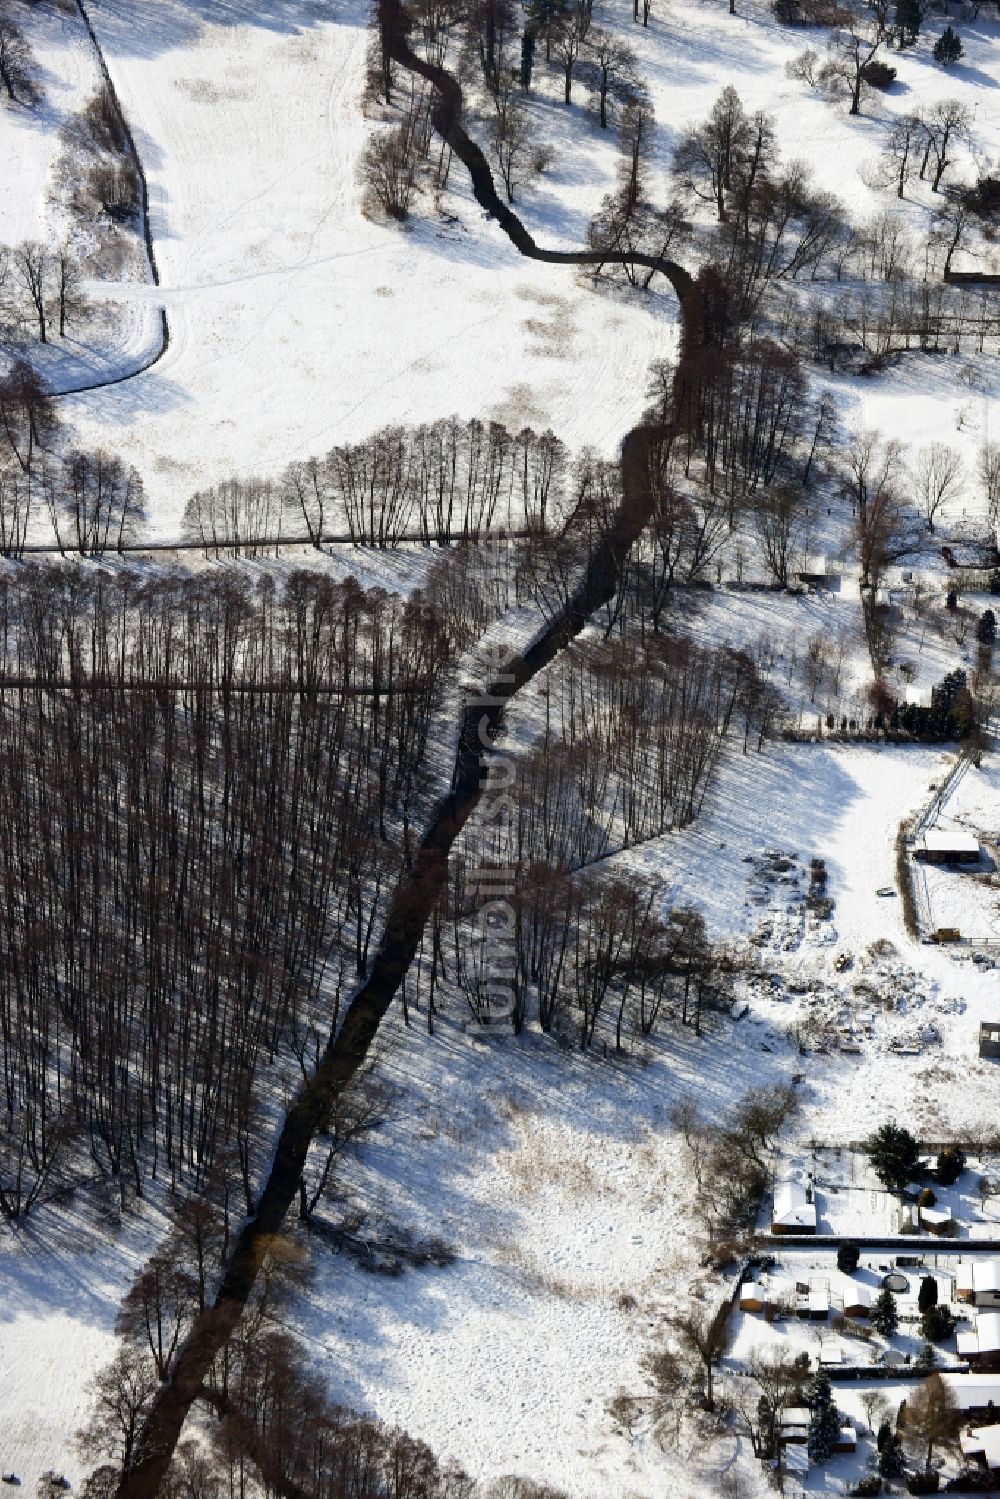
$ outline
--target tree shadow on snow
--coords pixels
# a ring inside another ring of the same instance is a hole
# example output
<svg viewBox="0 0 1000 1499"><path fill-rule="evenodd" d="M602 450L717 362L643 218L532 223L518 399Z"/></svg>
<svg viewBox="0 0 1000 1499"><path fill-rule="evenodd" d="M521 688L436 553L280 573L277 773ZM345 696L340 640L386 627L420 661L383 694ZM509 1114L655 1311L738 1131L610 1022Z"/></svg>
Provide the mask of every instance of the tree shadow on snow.
<svg viewBox="0 0 1000 1499"><path fill-rule="evenodd" d="M152 59L171 50L197 45L207 27L254 27L282 35L299 34L326 23L366 26L365 10L344 0L94 0L90 11L100 42L113 60L114 55Z"/></svg>

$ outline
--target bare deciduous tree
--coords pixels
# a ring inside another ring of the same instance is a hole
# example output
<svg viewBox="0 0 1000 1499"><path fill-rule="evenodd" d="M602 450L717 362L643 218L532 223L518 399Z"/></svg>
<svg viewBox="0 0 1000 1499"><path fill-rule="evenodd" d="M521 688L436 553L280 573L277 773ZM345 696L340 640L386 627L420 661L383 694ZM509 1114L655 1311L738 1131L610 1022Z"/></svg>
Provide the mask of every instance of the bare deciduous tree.
<svg viewBox="0 0 1000 1499"><path fill-rule="evenodd" d="M907 184L918 173L920 148L923 141L923 121L918 113L896 116L884 148L884 159L887 176L895 183L897 195L901 200L904 196Z"/></svg>
<svg viewBox="0 0 1000 1499"><path fill-rule="evenodd" d="M875 12L869 20L856 19L834 31L829 39L829 54L819 73L820 82L829 87L843 89L850 97L850 115L858 115L866 87L865 76L866 70L889 39L890 32L885 22Z"/></svg>
<svg viewBox="0 0 1000 1499"><path fill-rule="evenodd" d="M682 1351L700 1371L704 1382L704 1396L706 1408L713 1411L715 1405L714 1390L715 1375L726 1348L728 1336L727 1306L714 1313L706 1309L694 1308L674 1320L672 1326Z"/></svg>
<svg viewBox="0 0 1000 1499"><path fill-rule="evenodd" d="M623 103L637 92L639 83L635 53L627 42L601 27L589 30L585 44L584 55L588 63L588 69L599 104L599 122L602 129L607 128L609 123L609 104Z"/></svg>
<svg viewBox="0 0 1000 1499"><path fill-rule="evenodd" d="M16 360L7 375L0 379L0 435L9 456L25 476L30 476L34 469L38 453L48 446L58 426L55 404L41 376L24 360Z"/></svg>
<svg viewBox="0 0 1000 1499"><path fill-rule="evenodd" d="M361 160L361 172L366 209L370 214L379 210L392 219L402 223L407 217L416 186L417 155L412 134L405 123L386 130L379 130L365 148Z"/></svg>
<svg viewBox="0 0 1000 1499"><path fill-rule="evenodd" d="M953 1450L956 1446L961 1422L961 1414L951 1390L939 1374L932 1374L907 1399L903 1439L907 1447L922 1458L925 1471L930 1471L935 1449Z"/></svg>
<svg viewBox="0 0 1000 1499"><path fill-rule="evenodd" d="M559 14L553 27L551 51L563 73L564 101L568 106L571 102L573 77L576 65L583 49L585 29L582 25L582 16L586 12L582 3L577 3Z"/></svg>
<svg viewBox="0 0 1000 1499"><path fill-rule="evenodd" d="M55 292L58 317L58 330L60 338L65 338L70 321L80 317L85 313L87 305L82 289L82 274L79 261L68 245L62 243L54 253L54 270Z"/></svg>
<svg viewBox="0 0 1000 1499"><path fill-rule="evenodd" d="M727 85L719 96L705 125L684 130L674 151L673 170L683 184L697 195L714 204L720 223L726 220L726 198L733 186L739 160L751 145L753 138L752 127L736 91L731 85Z"/></svg>
<svg viewBox="0 0 1000 1499"><path fill-rule="evenodd" d="M977 474L986 504L991 527L996 531L1000 523L1000 445L986 440L980 447L977 453L976 464Z"/></svg>
<svg viewBox="0 0 1000 1499"><path fill-rule="evenodd" d="M14 255L15 271L28 298L36 320L39 338L42 343L47 343L49 283L51 264L50 254L44 246L36 242L26 242L16 248Z"/></svg>
<svg viewBox="0 0 1000 1499"><path fill-rule="evenodd" d="M503 182L508 202L514 203L516 193L530 163L532 143L529 117L520 100L512 80L508 77L501 77L490 96L492 107L489 124L489 144Z"/></svg>
<svg viewBox="0 0 1000 1499"><path fill-rule="evenodd" d="M912 470L913 485L918 507L927 522L928 530L933 531L936 517L943 507L956 501L961 495L964 484L964 470L960 454L956 450L941 442L934 442L920 449Z"/></svg>
<svg viewBox="0 0 1000 1499"><path fill-rule="evenodd" d="M77 1444L82 1456L88 1460L105 1455L112 1456L124 1472L130 1465L143 1424L158 1386L156 1375L150 1360L136 1346L124 1345L110 1364L98 1373L93 1383L94 1408L90 1419L77 1435Z"/></svg>
<svg viewBox="0 0 1000 1499"><path fill-rule="evenodd" d="M799 543L805 521L802 491L787 485L779 485L768 490L756 499L753 510L753 528L762 550L764 559L774 581L781 587L787 586L791 558Z"/></svg>
<svg viewBox="0 0 1000 1499"><path fill-rule="evenodd" d="M40 102L42 95L36 77L36 61L31 47L23 33L9 14L0 13L0 82L3 86L10 102L30 106Z"/></svg>
<svg viewBox="0 0 1000 1499"><path fill-rule="evenodd" d="M922 180L929 171L933 191L937 192L948 168L953 164L955 145L969 142L972 122L972 115L968 107L957 99L939 100L921 119L925 147L920 169Z"/></svg>

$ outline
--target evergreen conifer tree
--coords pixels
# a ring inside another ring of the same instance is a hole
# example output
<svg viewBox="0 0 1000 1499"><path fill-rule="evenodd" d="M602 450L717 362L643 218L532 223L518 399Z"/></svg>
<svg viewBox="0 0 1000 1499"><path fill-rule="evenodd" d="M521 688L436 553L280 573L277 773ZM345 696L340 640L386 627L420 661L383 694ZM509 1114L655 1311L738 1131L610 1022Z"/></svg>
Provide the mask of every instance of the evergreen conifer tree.
<svg viewBox="0 0 1000 1499"><path fill-rule="evenodd" d="M885 1337L891 1337L895 1332L898 1326L898 1314L894 1295L888 1288L884 1288L874 1302L870 1316L871 1325L880 1334Z"/></svg>
<svg viewBox="0 0 1000 1499"><path fill-rule="evenodd" d="M888 1423L883 1423L887 1430L885 1441L880 1441L878 1463L878 1470L882 1478L889 1480L900 1477L904 1470L904 1455L900 1438L888 1427Z"/></svg>
<svg viewBox="0 0 1000 1499"><path fill-rule="evenodd" d="M895 12L895 18L901 46L915 43L920 31L922 20L922 8L919 0L897 0Z"/></svg>
<svg viewBox="0 0 1000 1499"><path fill-rule="evenodd" d="M812 1381L807 1394L807 1403L811 1412L807 1441L808 1456L811 1462L823 1463L832 1456L839 1436L840 1418L838 1410L833 1401L830 1381L826 1374L819 1372Z"/></svg>
<svg viewBox="0 0 1000 1499"><path fill-rule="evenodd" d="M956 63L964 54L964 49L960 38L949 24L934 45L933 52L934 60L946 66Z"/></svg>

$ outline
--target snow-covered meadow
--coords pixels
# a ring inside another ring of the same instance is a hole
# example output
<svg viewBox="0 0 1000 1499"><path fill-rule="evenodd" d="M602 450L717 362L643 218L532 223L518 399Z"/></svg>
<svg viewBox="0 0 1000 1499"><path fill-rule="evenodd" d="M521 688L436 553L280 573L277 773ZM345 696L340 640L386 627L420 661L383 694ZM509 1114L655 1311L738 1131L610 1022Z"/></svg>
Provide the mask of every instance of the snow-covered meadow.
<svg viewBox="0 0 1000 1499"><path fill-rule="evenodd" d="M163 287L100 288L123 308L163 300L172 332L166 358L138 382L76 398L65 406L82 438L114 445L145 473L156 533L173 535L190 489L241 472L277 473L287 461L359 437L388 421L420 421L453 412L553 428L574 450L589 442L609 454L644 406L644 371L674 348L675 309L666 291L597 291L571 269L526 263L475 205L459 172L452 173L440 216L428 202L404 231L362 218L356 165L370 125L360 111L367 32L361 0L290 3L260 23L257 7L168 0L138 7L129 0L96 0L91 12L149 176L152 226ZM963 30L967 59L949 72L931 62L929 38L893 60L900 77L888 95L872 95L860 120L784 75L787 61L823 36L782 26L755 0L731 17L722 5L705 1L654 8L649 30L633 26L626 8L600 17L631 40L657 112L655 194L666 195L669 157L683 126L704 119L724 83L735 83L748 109L771 111L784 157L802 159L857 220L882 209L899 213L919 239L934 203L923 186L904 203L867 183L895 113L952 95L976 101L975 158L986 166L1000 151L1000 119L988 83L996 72L996 25L985 14ZM948 441L971 461L987 427L997 368L992 355L972 362L914 356L899 369L865 381L832 380L845 427L871 427L905 442ZM615 170L614 132L600 130L580 84L569 109L559 101L559 80L539 68L532 112L539 134L554 148L554 162L520 194L517 208L542 243L577 248ZM975 515L980 507L971 479L962 508ZM244 412L253 426L248 448Z"/></svg>
<svg viewBox="0 0 1000 1499"><path fill-rule="evenodd" d="M676 1453L616 1431L606 1405L619 1389L642 1385L642 1359L666 1338L665 1314L721 1290L705 1276L671 1105L695 1095L719 1118L749 1086L805 1075L790 1147L860 1135L889 1116L924 1132L972 1130L1000 1104L1000 1070L977 1056L978 1023L1000 1008L996 972L906 937L899 901L875 893L895 883L897 833L950 767L952 750L822 744L727 750L702 818L610 861L657 879L664 906L685 900L703 909L713 937L747 944L778 983L750 986L742 1019L720 1018L700 1040L683 1031L616 1060L578 1057L535 1035L482 1044L449 1015L433 1037L393 1016L381 1063L398 1096L392 1118L362 1152L349 1186L374 1223L444 1238L454 1263L383 1279L322 1248L291 1313L335 1397L398 1422L484 1479L516 1470L580 1496L707 1495L733 1463L754 1474L746 1444L729 1437ZM363 219L355 169L370 126L361 111L368 15L359 0L293 0L264 9L245 0L93 0L90 10L147 170L161 288L135 282L93 289L120 311L124 332L115 368L139 356L157 306L166 307L172 337L165 357L139 379L65 400L61 410L80 439L114 449L144 473L155 534L174 537L189 492L240 472L278 473L287 462L390 423L428 420L452 412L553 429L573 449L592 443L609 456L644 408L646 368L675 347L676 311L666 293L597 289L571 269L524 262L476 206L456 165L440 215L429 202L404 230ZM947 75L930 62L928 41L895 61L900 82L857 120L785 77L785 63L813 37L778 26L765 7L742 0L734 17L715 0L679 0L655 8L649 32L631 26L629 6L601 18L634 41L659 117L657 165L663 175L680 128L704 117L725 82L776 116L783 153L802 157L858 217L888 204L867 182L892 113L956 94L975 102L977 150L985 164L1000 153L1000 27L985 15L962 25L967 61ZM59 1212L0 1242L0 1467L31 1483L50 1466L80 1479L72 1444L90 1376L107 1353L119 1299L162 1222L140 1208L117 1234ZM971 463L988 426L998 363L993 355L972 361L913 356L878 377L833 380L844 422L912 442L948 441ZM690 626L705 642L743 646L768 633L789 660L788 689L806 725L817 710L800 680L802 642L820 630L844 638L844 691L860 695L870 676L860 625L855 571L846 566L840 592L797 597L714 591ZM614 140L598 130L582 89L568 112L548 79L531 107L556 157L518 206L540 241L575 248L614 174ZM94 87L93 60L70 16L36 42L54 103L43 130L0 112L0 148L14 168L0 214L3 241L37 234L48 222L40 185L51 168L55 124ZM769 850L826 861L834 913L822 929L757 877ZM997 890L986 878L927 870L928 897L943 926L966 920L973 877L977 918L997 932ZM947 816L995 841L1000 803L994 766L967 775ZM965 654L909 621L902 646L924 691ZM848 1015L857 1050L799 1050L810 1008ZM406 588L420 566L366 556L337 566ZM835 507L827 528L833 554L846 545L847 517ZM931 1024L940 1038L901 1055L894 1048ZM889 1004L867 1024L873 1001L854 993L860 977ZM928 217L928 194L902 208L917 230ZM983 511L971 479L955 519Z"/></svg>

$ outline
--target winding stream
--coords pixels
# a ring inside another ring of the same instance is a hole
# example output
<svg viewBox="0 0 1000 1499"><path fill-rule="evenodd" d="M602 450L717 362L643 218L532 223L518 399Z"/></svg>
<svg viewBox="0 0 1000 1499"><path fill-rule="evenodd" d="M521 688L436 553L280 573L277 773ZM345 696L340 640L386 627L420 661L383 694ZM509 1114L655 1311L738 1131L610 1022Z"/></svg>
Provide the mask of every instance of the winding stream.
<svg viewBox="0 0 1000 1499"><path fill-rule="evenodd" d="M165 1476L186 1417L215 1358L238 1323L260 1269L270 1236L278 1232L295 1198L311 1142L328 1113L330 1101L359 1071L417 950L424 927L446 882L449 851L481 798L491 744L502 734L505 705L582 630L593 612L613 597L624 560L649 520L653 497L649 476L651 455L667 431L661 425L641 424L626 434L621 451L623 502L593 554L575 594L532 647L504 663L502 678L475 689L464 707L451 791L438 805L410 869L402 877L391 899L384 934L368 975L357 990L338 1029L329 1039L318 1068L291 1101L279 1136L273 1164L255 1213L239 1233L214 1304L199 1316L177 1358L170 1380L158 1392L140 1439L135 1460L118 1487L118 1499L154 1499ZM410 50L400 0L379 0L379 20L386 51L399 65L427 79L438 92L432 115L434 127L468 169L476 199L498 223L521 255L547 263L582 265L637 263L665 274L677 294L689 340L701 334L701 288L680 265L650 255L558 251L541 248L497 192L488 162L462 125L463 99L460 84L441 68L426 63Z"/></svg>

